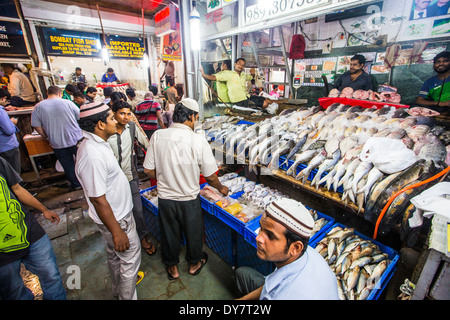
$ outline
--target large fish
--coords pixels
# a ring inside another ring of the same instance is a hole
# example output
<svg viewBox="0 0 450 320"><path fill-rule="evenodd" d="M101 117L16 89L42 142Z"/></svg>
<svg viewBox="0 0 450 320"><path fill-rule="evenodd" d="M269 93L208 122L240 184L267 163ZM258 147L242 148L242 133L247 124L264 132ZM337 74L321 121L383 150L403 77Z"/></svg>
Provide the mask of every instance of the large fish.
<svg viewBox="0 0 450 320"><path fill-rule="evenodd" d="M358 159L360 158L355 158L355 159L351 161L351 163L347 166L346 171L344 175L340 180L337 186L337 187L341 187L339 186L343 185L345 190L346 188L347 190L347 185L349 184L349 180L354 174L355 170L359 165L361 162L362 161Z"/></svg>
<svg viewBox="0 0 450 320"><path fill-rule="evenodd" d="M379 195L375 201L374 200L373 206L368 208L366 204L365 214L369 216L374 220L368 220L374 223L386 203L393 194L398 191L404 186L409 183L416 180L427 170L430 165L433 165L432 161L426 161L421 159L408 168L399 173L401 174L394 179L393 179Z"/></svg>
<svg viewBox="0 0 450 320"><path fill-rule="evenodd" d="M400 175L401 172L397 172L386 177L374 186L366 202L364 210L364 219L371 222L375 223L374 219L374 215L375 217L378 217L373 214L371 210L375 204L375 203L379 196L386 188L396 177Z"/></svg>
<svg viewBox="0 0 450 320"><path fill-rule="evenodd" d="M373 164L370 162L361 162L355 170L354 175L354 176L351 187L353 194L356 195L357 191L357 187L359 182L364 176L368 174L371 169L373 168Z"/></svg>
<svg viewBox="0 0 450 320"><path fill-rule="evenodd" d="M302 179L302 183L304 184L308 178L311 171L319 166L326 158L326 151L324 150L318 154L311 160L306 168L299 172L295 178L297 180L298 180Z"/></svg>
<svg viewBox="0 0 450 320"><path fill-rule="evenodd" d="M302 153L296 155L294 163L290 166L286 172L286 174L291 176L296 177L297 173L297 167L301 164L309 162L315 155L323 150L323 148L319 149L315 149L303 151Z"/></svg>
<svg viewBox="0 0 450 320"><path fill-rule="evenodd" d="M373 167L370 171L367 178L366 184L362 186L359 190L357 190L356 194L358 194L362 193L364 196L364 201L366 201L369 194L374 184L380 180L381 180L384 175L381 171L376 168L378 167Z"/></svg>
<svg viewBox="0 0 450 320"><path fill-rule="evenodd" d="M404 212L410 203L410 199L421 193L421 192L430 187L438 181L436 180L429 183L407 190L403 192L395 198L388 208L380 222L378 230L378 234L382 236L386 235L391 229L401 218ZM429 178L435 174L435 167L432 161L429 165L425 164L424 171L419 177L419 178L408 183L401 188L403 188L425 180Z"/></svg>
<svg viewBox="0 0 450 320"><path fill-rule="evenodd" d="M303 147L307 140L307 134L306 134L301 137L292 149L287 156L285 161L280 165L281 167L284 165L288 165L290 159Z"/></svg>
<svg viewBox="0 0 450 320"><path fill-rule="evenodd" d="M424 140L424 144L420 150L417 156L418 158L428 160L434 160L435 162L444 161L446 157L447 153L444 144L440 141L438 137L431 133L429 133L420 139L420 141Z"/></svg>
<svg viewBox="0 0 450 320"><path fill-rule="evenodd" d="M272 168L278 168L279 166L279 156L283 155L291 150L294 143L294 141L290 140L289 140L285 142L271 155L272 159L269 164L268 166Z"/></svg>
<svg viewBox="0 0 450 320"><path fill-rule="evenodd" d="M316 190L318 189L322 175L325 172L336 165L340 158L340 150L336 149L332 156L332 159L328 159L323 162L319 167L318 171L315 176L311 183L311 187L312 186L316 185Z"/></svg>

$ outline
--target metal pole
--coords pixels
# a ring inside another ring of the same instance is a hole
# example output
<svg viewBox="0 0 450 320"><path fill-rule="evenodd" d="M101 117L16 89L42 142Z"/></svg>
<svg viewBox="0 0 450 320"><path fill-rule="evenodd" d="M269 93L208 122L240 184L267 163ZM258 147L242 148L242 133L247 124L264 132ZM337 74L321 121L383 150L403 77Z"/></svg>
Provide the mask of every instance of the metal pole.
<svg viewBox="0 0 450 320"><path fill-rule="evenodd" d="M180 29L182 42L183 52L183 60L185 69L186 81L186 97L194 99L194 84L195 86L194 78L194 74L192 66L192 58L190 42L189 25L189 15L191 8L189 0L181 0L181 5L179 6L180 14Z"/></svg>

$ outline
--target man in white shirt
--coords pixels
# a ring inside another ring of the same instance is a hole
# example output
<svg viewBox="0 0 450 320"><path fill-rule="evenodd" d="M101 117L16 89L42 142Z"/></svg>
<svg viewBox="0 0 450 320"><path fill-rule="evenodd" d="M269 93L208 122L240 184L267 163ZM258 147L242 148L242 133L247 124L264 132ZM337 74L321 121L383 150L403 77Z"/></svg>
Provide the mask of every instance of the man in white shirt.
<svg viewBox="0 0 450 320"><path fill-rule="evenodd" d="M199 107L195 100L187 98L180 101L175 107L173 117L173 123L170 128L163 130L158 130L152 135L144 162L144 170L149 177L157 180L159 213L161 236L161 252L169 280L177 279L179 275L178 268L181 238L181 231L183 231L187 241L187 248L186 259L190 265L189 270L190 275L197 275L206 263L208 258L206 252L202 253L203 239L203 218L199 195L200 189L199 182L201 173L205 177L206 181L224 195L228 195L228 188L220 183L216 174L218 170L211 148L203 135L194 133L195 124L198 120Z"/></svg>
<svg viewBox="0 0 450 320"><path fill-rule="evenodd" d="M26 75L19 71L12 64L6 63L2 65L3 70L9 77L8 91L12 97L16 96L22 99L27 103L32 103L36 101L36 96L35 96L33 87L30 81Z"/></svg>
<svg viewBox="0 0 450 320"><path fill-rule="evenodd" d="M237 268L236 279L239 290L245 295L240 299L245 300L338 300L337 278L323 257L315 250L307 245L314 226L314 220L309 212L300 202L285 197L272 202L266 209L260 220L260 232L256 238L257 248L257 256L262 260L275 262L276 270L265 277L256 271L248 267Z"/></svg>
<svg viewBox="0 0 450 320"><path fill-rule="evenodd" d="M132 212L133 205L130 186L127 178L120 167L107 140L111 136L116 133L116 122L113 117L113 113L108 106L100 102L95 102L81 106L79 124L83 132L84 139L79 146L75 168L77 176L83 188L89 207L89 215L97 225L107 244L107 257L112 280L113 294L121 300L137 300L136 281L141 259L141 247Z"/></svg>

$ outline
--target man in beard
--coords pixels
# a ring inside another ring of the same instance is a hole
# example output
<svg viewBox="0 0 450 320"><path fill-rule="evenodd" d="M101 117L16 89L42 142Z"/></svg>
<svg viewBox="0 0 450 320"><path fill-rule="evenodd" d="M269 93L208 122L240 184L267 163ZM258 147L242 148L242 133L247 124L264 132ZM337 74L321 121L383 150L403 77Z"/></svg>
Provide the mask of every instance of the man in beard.
<svg viewBox="0 0 450 320"><path fill-rule="evenodd" d="M370 76L363 69L366 61L364 56L359 54L355 54L350 60L350 70L344 73L338 78L333 87L341 91L347 87L351 87L354 91L359 90L373 90L372 80Z"/></svg>
<svg viewBox="0 0 450 320"><path fill-rule="evenodd" d="M416 103L427 108L434 110L441 113L449 113L450 101L450 51L445 51L436 55L433 60L434 62L433 68L437 74L425 81L416 99Z"/></svg>

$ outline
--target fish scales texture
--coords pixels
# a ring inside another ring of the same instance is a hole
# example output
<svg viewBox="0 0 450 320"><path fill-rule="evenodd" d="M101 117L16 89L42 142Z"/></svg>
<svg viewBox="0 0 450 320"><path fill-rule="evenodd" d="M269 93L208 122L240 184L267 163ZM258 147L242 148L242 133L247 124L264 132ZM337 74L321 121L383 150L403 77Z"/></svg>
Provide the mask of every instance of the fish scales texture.
<svg viewBox="0 0 450 320"><path fill-rule="evenodd" d="M418 179L432 162L424 161L426 160L421 159L407 169L401 172L399 176L392 180L389 184L380 194L376 200L372 208L370 208L370 214L379 216L378 215L381 211L386 203L393 194L398 191L404 186L410 182Z"/></svg>
<svg viewBox="0 0 450 320"><path fill-rule="evenodd" d="M388 254L381 252L377 245L369 239L367 240L354 233L354 229L350 228L343 228L336 226L325 235L316 245L315 250L319 252L329 264L330 267L336 275L338 287L338 291L340 299L345 300L361 299L362 300L367 299L371 291L376 288L376 284L380 279L389 264Z"/></svg>

